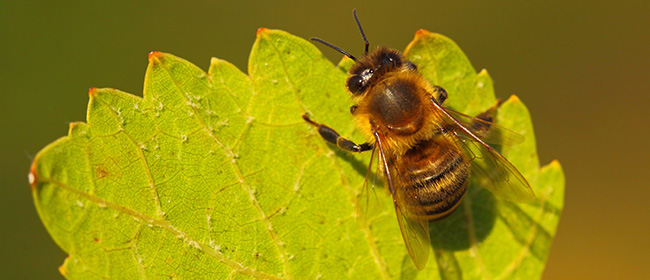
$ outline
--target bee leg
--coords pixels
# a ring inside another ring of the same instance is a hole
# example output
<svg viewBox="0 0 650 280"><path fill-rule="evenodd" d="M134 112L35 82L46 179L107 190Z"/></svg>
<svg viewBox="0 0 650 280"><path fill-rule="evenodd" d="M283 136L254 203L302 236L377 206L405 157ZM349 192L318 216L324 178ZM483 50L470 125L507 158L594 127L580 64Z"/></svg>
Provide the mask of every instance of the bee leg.
<svg viewBox="0 0 650 280"><path fill-rule="evenodd" d="M357 144L347 139L342 137L333 129L323 124L318 123L312 120L305 113L303 116L303 119L310 124L318 128L318 131L322 138L331 143L336 145L340 148L347 151L354 152L361 152L370 150L373 148L371 144L367 142L362 144Z"/></svg>

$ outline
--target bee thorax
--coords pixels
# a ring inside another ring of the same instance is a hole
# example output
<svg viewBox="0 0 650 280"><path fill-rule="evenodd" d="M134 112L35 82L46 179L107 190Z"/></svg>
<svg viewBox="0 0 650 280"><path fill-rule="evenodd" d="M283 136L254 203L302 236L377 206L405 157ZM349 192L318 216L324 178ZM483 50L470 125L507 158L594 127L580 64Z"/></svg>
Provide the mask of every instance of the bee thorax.
<svg viewBox="0 0 650 280"><path fill-rule="evenodd" d="M391 83L387 83L377 88L377 93L373 95L370 101L370 108L372 108L374 115L379 117L378 121L384 125L393 132L400 135L407 135L415 133L422 127L423 121L423 112L422 103L417 93L418 88L407 80L401 80L397 79Z"/></svg>

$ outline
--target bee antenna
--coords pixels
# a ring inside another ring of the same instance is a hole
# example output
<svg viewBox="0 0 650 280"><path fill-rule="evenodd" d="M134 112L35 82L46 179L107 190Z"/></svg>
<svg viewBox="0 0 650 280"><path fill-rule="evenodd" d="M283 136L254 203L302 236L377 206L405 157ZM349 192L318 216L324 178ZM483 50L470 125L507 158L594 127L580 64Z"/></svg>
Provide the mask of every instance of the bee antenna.
<svg viewBox="0 0 650 280"><path fill-rule="evenodd" d="M353 10L353 15L355 19L365 44L365 54L368 54L369 44L368 40L366 38L365 34L358 18L356 13L356 9Z"/></svg>
<svg viewBox="0 0 650 280"><path fill-rule="evenodd" d="M327 46L343 54L351 59L356 62L357 60L356 58L344 50L338 47L319 38L313 37L309 39L317 42L318 42Z"/></svg>

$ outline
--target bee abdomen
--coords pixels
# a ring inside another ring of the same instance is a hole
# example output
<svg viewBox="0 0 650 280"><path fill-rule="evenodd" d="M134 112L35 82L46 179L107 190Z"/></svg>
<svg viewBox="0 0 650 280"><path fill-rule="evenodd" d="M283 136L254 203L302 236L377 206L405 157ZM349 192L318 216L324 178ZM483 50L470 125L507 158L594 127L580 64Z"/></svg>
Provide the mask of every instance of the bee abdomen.
<svg viewBox="0 0 650 280"><path fill-rule="evenodd" d="M410 197L408 207L408 213L420 219L434 220L443 218L452 213L459 204L467 190L469 178L469 166L460 153L450 148L433 144L436 149L430 149L422 148L416 161L405 161L410 166L404 166L404 173L400 176L402 180L405 195ZM408 152L405 157L409 156Z"/></svg>

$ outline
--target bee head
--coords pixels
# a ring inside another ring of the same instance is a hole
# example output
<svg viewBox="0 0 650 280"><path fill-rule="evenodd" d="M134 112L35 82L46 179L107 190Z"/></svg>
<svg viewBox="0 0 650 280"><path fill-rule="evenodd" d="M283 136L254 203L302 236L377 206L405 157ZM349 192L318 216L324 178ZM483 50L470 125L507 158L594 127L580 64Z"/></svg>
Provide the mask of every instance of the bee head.
<svg viewBox="0 0 650 280"><path fill-rule="evenodd" d="M402 55L399 52L385 48L378 48L370 54L368 51L369 47L369 43L358 19L356 13L354 9L353 14L365 45L365 57L358 59L346 51L330 43L318 38L311 38L311 40L321 43L343 54L357 63L350 69L350 75L347 80L346 85L349 91L354 95L360 95L366 90L373 80L387 72L402 68L409 70L416 70L416 66L412 63L403 59Z"/></svg>
<svg viewBox="0 0 650 280"><path fill-rule="evenodd" d="M346 84L349 91L355 95L362 94L372 82L386 73L393 71L402 71L400 70L412 71L416 70L416 66L412 63L404 59L400 53L394 50L380 47L364 57L358 60L356 64L349 71L350 76L349 76Z"/></svg>

